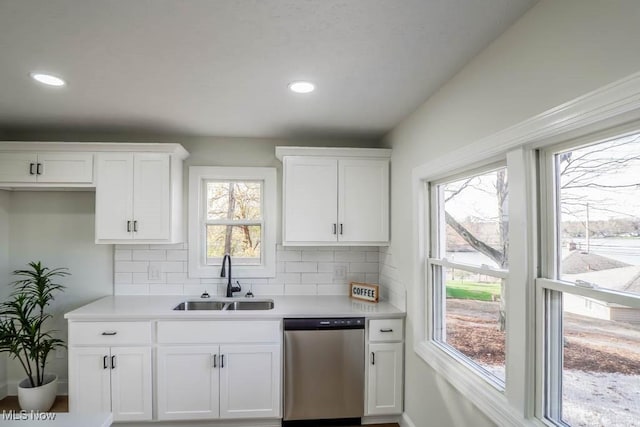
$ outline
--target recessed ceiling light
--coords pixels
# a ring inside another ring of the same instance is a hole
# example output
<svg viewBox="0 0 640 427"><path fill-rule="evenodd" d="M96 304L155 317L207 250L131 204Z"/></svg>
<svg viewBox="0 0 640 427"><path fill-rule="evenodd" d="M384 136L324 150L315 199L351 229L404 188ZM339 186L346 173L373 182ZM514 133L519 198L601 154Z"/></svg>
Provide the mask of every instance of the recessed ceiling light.
<svg viewBox="0 0 640 427"><path fill-rule="evenodd" d="M296 93L309 93L314 91L315 90L315 86L313 83L305 81L297 81L290 83L288 86L290 90Z"/></svg>
<svg viewBox="0 0 640 427"><path fill-rule="evenodd" d="M49 74L41 73L30 73L30 76L35 80L43 84L51 86L56 86L58 87L63 86L67 83L62 79L58 77Z"/></svg>

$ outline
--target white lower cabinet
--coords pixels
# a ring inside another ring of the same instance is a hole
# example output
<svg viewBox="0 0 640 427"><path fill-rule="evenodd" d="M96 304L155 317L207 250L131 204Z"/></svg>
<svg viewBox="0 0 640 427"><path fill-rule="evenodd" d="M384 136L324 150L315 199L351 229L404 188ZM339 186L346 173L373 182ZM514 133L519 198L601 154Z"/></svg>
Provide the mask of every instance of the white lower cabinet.
<svg viewBox="0 0 640 427"><path fill-rule="evenodd" d="M176 346L162 346L157 349L157 387L158 419L165 420L218 418L219 414L219 393L218 346L198 346L194 347Z"/></svg>
<svg viewBox="0 0 640 427"><path fill-rule="evenodd" d="M77 413L113 412L114 421L139 421L152 419L152 367L151 349L147 347L80 347L69 350L69 400L70 412Z"/></svg>
<svg viewBox="0 0 640 427"><path fill-rule="evenodd" d="M158 325L157 367L156 372L157 420L166 420L280 418L281 414L281 333L281 321L181 321L161 321ZM196 331L208 331L202 335Z"/></svg>
<svg viewBox="0 0 640 427"><path fill-rule="evenodd" d="M403 410L403 375L404 345L403 341L404 333L403 319L374 319L369 321L367 348L366 401L365 410L365 416L402 414Z"/></svg>
<svg viewBox="0 0 640 427"><path fill-rule="evenodd" d="M397 414L402 413L402 391L403 383L402 379L403 369L403 343L372 343L369 346L368 382L366 415L376 415Z"/></svg>

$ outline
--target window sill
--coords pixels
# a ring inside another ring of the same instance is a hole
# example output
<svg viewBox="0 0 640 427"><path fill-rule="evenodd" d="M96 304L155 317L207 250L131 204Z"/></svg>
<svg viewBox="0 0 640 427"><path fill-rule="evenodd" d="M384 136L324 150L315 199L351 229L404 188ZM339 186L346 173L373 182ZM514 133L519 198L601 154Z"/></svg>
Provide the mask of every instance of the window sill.
<svg viewBox="0 0 640 427"><path fill-rule="evenodd" d="M493 421L499 425L538 427L548 426L537 419L525 419L517 410L510 406L504 394L493 387L487 382L464 365L456 361L444 351L432 343L421 341L414 346L415 353L459 391L462 395L476 406Z"/></svg>

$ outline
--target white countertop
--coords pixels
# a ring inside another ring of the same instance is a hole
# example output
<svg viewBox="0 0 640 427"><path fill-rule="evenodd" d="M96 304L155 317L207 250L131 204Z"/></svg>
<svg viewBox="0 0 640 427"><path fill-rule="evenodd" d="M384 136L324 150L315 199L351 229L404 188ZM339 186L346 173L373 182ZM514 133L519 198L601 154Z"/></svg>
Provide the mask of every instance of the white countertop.
<svg viewBox="0 0 640 427"><path fill-rule="evenodd" d="M352 299L347 296L284 296L258 297L250 299L242 297L231 298L213 297L209 299L200 299L196 297L176 296L113 296L103 298L65 314L64 318L75 321L124 320L177 319L276 319L296 317L337 317L400 318L405 316L405 312L386 302L373 303ZM239 300L262 300L271 298L274 302L274 308L270 310L242 310L238 311L196 310L191 311L173 310L175 306L184 301Z"/></svg>

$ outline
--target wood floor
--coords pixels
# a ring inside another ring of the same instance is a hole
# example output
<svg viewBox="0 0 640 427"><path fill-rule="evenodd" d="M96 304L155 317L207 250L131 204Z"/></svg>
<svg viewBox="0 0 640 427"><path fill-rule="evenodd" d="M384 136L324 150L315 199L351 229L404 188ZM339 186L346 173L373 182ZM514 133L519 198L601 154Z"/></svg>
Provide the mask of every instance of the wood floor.
<svg viewBox="0 0 640 427"><path fill-rule="evenodd" d="M4 399L0 400L0 412L5 411L20 411L17 396L9 396ZM68 396L57 396L56 400L52 408L51 407L51 412L68 412ZM399 427L399 425L395 423L390 424L383 424L369 425L366 427Z"/></svg>
<svg viewBox="0 0 640 427"><path fill-rule="evenodd" d="M20 411L20 409L17 396L9 396L4 399L0 400L0 411ZM50 411L53 412L68 412L68 396L57 396L53 406Z"/></svg>

